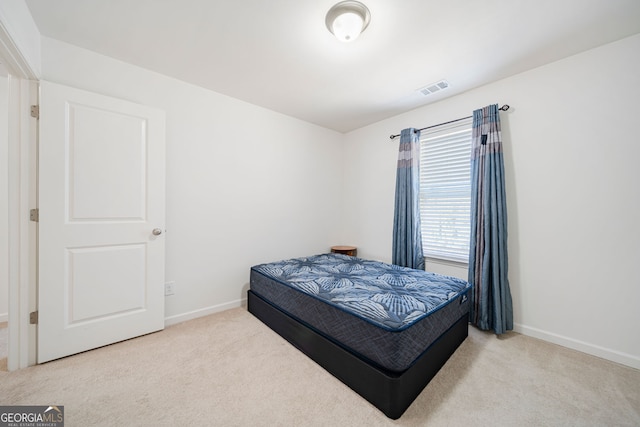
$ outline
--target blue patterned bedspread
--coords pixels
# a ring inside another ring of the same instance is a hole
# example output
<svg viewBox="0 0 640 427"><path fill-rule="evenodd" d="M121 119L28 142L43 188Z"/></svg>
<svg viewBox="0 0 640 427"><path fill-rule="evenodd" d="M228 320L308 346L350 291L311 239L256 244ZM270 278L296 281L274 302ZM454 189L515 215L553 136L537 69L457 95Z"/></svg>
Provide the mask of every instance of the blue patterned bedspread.
<svg viewBox="0 0 640 427"><path fill-rule="evenodd" d="M445 306L459 295L467 292L471 287L466 281L452 277L344 255L331 253L262 264L251 268L256 271L281 283L315 297L387 330L399 331L407 328L417 321Z"/></svg>

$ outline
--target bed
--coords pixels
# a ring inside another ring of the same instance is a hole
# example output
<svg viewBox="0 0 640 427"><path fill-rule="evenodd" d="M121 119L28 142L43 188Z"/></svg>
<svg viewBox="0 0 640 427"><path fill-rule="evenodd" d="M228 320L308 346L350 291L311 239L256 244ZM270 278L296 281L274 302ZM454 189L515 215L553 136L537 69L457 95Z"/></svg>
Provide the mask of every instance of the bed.
<svg viewBox="0 0 640 427"><path fill-rule="evenodd" d="M248 297L248 311L392 419L399 418L467 336L470 286L467 282L456 278L335 253L329 253L262 264L251 267Z"/></svg>

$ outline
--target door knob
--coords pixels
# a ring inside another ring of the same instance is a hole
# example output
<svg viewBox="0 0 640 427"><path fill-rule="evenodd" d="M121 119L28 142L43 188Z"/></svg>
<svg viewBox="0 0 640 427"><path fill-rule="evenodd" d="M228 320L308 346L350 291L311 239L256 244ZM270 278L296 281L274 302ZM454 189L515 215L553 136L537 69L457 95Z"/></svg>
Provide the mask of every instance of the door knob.
<svg viewBox="0 0 640 427"><path fill-rule="evenodd" d="M155 228L154 230L153 228L152 234L156 236L158 236L162 234L162 230L159 228Z"/></svg>

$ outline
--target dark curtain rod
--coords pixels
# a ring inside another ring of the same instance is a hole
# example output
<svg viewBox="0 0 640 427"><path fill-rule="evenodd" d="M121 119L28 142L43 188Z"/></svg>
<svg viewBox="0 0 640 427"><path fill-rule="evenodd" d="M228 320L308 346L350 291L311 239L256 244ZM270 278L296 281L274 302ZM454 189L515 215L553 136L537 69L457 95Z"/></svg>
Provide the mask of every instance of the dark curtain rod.
<svg viewBox="0 0 640 427"><path fill-rule="evenodd" d="M418 131L434 128L445 125L472 118L474 116L469 116L461 118L442 123L422 128L417 130ZM510 107L507 103L499 108L500 111L507 111ZM399 134L397 135L391 135L390 138L392 140L401 135Z"/></svg>

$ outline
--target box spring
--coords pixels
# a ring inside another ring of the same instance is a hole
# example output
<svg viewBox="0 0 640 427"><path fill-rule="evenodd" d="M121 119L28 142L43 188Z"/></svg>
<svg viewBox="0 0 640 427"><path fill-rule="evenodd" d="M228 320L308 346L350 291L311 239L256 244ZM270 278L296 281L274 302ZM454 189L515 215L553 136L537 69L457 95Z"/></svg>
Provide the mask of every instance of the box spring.
<svg viewBox="0 0 640 427"><path fill-rule="evenodd" d="M248 310L265 324L381 411L390 419L398 419L406 410L468 335L468 313L464 314L426 349L409 368L402 372L392 372L379 367L356 355L320 332L284 312L249 289L248 294Z"/></svg>

